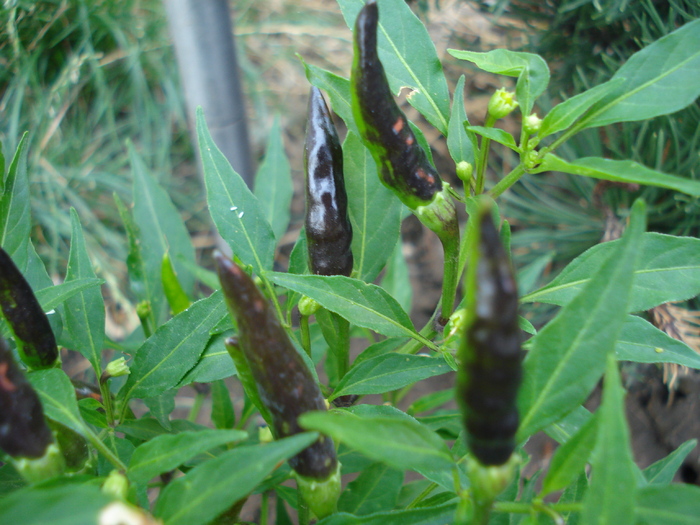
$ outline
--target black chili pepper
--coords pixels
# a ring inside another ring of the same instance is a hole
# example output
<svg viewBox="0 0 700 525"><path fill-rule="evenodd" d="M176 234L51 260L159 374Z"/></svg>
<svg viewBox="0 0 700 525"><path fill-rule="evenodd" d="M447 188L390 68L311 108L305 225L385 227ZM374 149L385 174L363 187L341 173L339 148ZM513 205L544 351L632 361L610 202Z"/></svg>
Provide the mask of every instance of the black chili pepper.
<svg viewBox="0 0 700 525"><path fill-rule="evenodd" d="M352 237L352 227L347 215L347 197L344 183L343 166L343 155L339 139L328 108L322 94L318 88L312 86L309 99L304 156L304 163L306 175L306 215L305 226L309 259L309 267L314 274L323 275L342 275L349 276L353 267L353 257L351 249Z"/></svg>
<svg viewBox="0 0 700 525"><path fill-rule="evenodd" d="M31 369L42 369L51 368L59 365L59 354L54 335L48 319L35 296L30 286L7 252L0 247L0 307L14 335L18 351L24 363Z"/></svg>
<svg viewBox="0 0 700 525"><path fill-rule="evenodd" d="M54 440L51 432L45 420L41 403L37 394L15 362L5 340L0 337L0 448L12 457L40 458L44 456L49 446Z"/></svg>
<svg viewBox="0 0 700 525"><path fill-rule="evenodd" d="M267 408L271 417L275 436L279 438L291 436L305 431L298 425L298 417L305 412L326 409L325 401L315 380L302 358L294 347L271 306L255 285L253 279L229 259L218 253L216 257L218 273L229 309L236 320L238 329L238 345L244 355L256 384L261 401ZM336 473L338 463L332 439L322 435L316 442L289 460L291 466L297 473L309 478L324 480Z"/></svg>
<svg viewBox="0 0 700 525"><path fill-rule="evenodd" d="M458 383L458 398L462 405L470 450L480 463L487 466L501 465L508 461L515 447L514 437L518 427L519 419L516 404L516 398L521 379L521 332L518 321L518 292L509 258L502 245L489 211L482 211L480 216L469 220L480 220L475 302L467 324L460 355L462 363Z"/></svg>

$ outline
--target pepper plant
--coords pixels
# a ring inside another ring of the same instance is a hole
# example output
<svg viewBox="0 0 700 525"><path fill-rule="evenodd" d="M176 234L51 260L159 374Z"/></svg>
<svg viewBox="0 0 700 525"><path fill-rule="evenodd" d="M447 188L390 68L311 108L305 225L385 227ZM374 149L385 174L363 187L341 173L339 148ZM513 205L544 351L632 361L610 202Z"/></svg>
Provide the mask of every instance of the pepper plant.
<svg viewBox="0 0 700 525"><path fill-rule="evenodd" d="M692 524L700 513L700 488L672 482L676 470L696 444L693 440L643 470L633 462L618 361L700 366L700 356L656 328L639 313L666 302L687 299L700 293L700 240L645 232L645 203L635 201L623 237L583 252L547 285L518 299L509 247L510 226L498 211L498 198L519 180L554 170L585 177L662 187L700 198L700 182L621 159L564 158L558 148L582 130L671 113L693 102L700 93L700 21L690 22L631 57L610 80L537 115L537 98L547 90L550 69L540 56L500 49L484 53L450 49L451 54L484 70L516 79L514 91L495 91L483 125L472 125L464 112L462 76L450 101L447 84L427 31L402 0L338 0L346 20L354 29L356 57L348 79L304 63L312 87L306 146L307 220L284 273L273 268L278 241L289 225L289 169L276 128L252 193L213 143L201 109L196 123L211 218L233 255L216 254L217 272L198 267L190 240L174 206L129 146L133 174L133 204L115 200L129 239L128 282L138 302L139 328L123 342L106 338L104 305L76 211L71 210L72 240L66 276L62 284L53 285L32 244L25 139L2 174L0 296L4 319L0 349L0 445L5 453L0 471L0 515L5 523L137 523L196 524L237 522L246 501L259 501L259 522L285 524L294 513L301 524L544 523ZM408 315L406 263L397 247L404 205L441 239L445 254L443 296L428 324L416 328ZM444 135L464 191L439 178L422 131L407 119L392 97L403 87L410 87L409 102ZM545 432L560 444L544 472L530 473L524 445L538 432ZM80 352L92 368L92 388L67 376L56 356L56 345ZM485 175L492 143L516 152L519 163L492 183ZM538 331L518 314L518 303L557 304L559 313ZM421 381L457 372L457 387L415 396L411 389ZM186 420L173 415L179 388L195 384L198 393ZM348 129L341 146L321 90ZM497 126L501 118L521 114L518 138ZM594 413L582 405L603 378L602 403ZM232 375L240 381L244 394L231 399ZM208 419L199 411L209 391L211 412ZM455 217L460 206L469 217L460 230ZM215 292L194 294L197 281Z"/></svg>

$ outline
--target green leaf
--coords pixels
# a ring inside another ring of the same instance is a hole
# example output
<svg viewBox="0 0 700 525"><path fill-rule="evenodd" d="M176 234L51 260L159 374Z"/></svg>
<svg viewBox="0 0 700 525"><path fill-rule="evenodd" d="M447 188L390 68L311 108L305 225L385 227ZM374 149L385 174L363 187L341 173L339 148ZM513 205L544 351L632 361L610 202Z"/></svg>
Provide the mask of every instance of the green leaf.
<svg viewBox="0 0 700 525"><path fill-rule="evenodd" d="M201 431L183 432L176 434L162 434L136 448L130 460L127 475L132 482L138 484L146 483L154 477L160 474L174 469L197 455L219 446L243 440L249 437L245 431L237 430L203 430Z"/></svg>
<svg viewBox="0 0 700 525"><path fill-rule="evenodd" d="M548 426L545 431L551 438L561 444L565 443L575 435L593 416L585 407L579 406L573 410L563 418Z"/></svg>
<svg viewBox="0 0 700 525"><path fill-rule="evenodd" d="M371 282L376 278L390 256L400 236L400 228L402 203L380 181L375 163L369 151L362 144L357 135L348 133L343 145L343 153L346 189L347 190L349 215L353 230L352 249L354 260L354 270L361 280Z"/></svg>
<svg viewBox="0 0 700 525"><path fill-rule="evenodd" d="M452 370L441 357L431 357L420 355L408 355L391 353L363 361L357 366L352 367L348 373L344 376L329 399L329 401L343 395L352 394L377 394L392 391L427 378L447 373Z"/></svg>
<svg viewBox="0 0 700 525"><path fill-rule="evenodd" d="M224 345L224 340L231 335L231 332L225 332L211 337L195 366L189 370L185 376L180 381L178 385L180 387L196 382L206 383L219 380L236 375L236 369L234 364Z"/></svg>
<svg viewBox="0 0 700 525"><path fill-rule="evenodd" d="M568 128L594 104L620 86L625 80L621 78L616 78L588 90L572 97L560 103L550 110L548 114L545 116L538 132L538 136L542 138Z"/></svg>
<svg viewBox="0 0 700 525"><path fill-rule="evenodd" d="M524 52L516 52L504 49L496 49L485 53L448 49L448 53L457 58L472 62L481 69L489 72L518 78L516 89L516 96L523 115L530 115L534 102L544 91L548 85L550 76L549 69L543 58L538 55Z"/></svg>
<svg viewBox="0 0 700 525"><path fill-rule="evenodd" d="M636 482L628 428L626 418L624 399L625 392L621 383L616 361L613 355L608 355L604 382L602 402L597 415L599 419L598 430L592 464L591 484L584 499L584 505L581 520L584 525L603 524L632 524L635 505Z"/></svg>
<svg viewBox="0 0 700 525"><path fill-rule="evenodd" d="M700 196L700 181L668 174L652 169L630 160L614 160L595 157L580 158L572 162L568 162L549 152L538 166L532 173L539 173L547 171L556 171L605 180L661 187L685 193L696 197Z"/></svg>
<svg viewBox="0 0 700 525"><path fill-rule="evenodd" d="M361 516L378 512L392 510L396 505L405 474L401 471L395 470L381 463L375 463L362 472L359 477L348 484L341 495L338 505L339 512L346 512Z"/></svg>
<svg viewBox="0 0 700 525"><path fill-rule="evenodd" d="M290 219L290 209L293 191L290 165L285 152L279 116L276 116L270 131L264 159L257 171L255 179L255 194L262 212L272 229L276 239L280 239L287 230Z"/></svg>
<svg viewBox="0 0 700 525"><path fill-rule="evenodd" d="M302 57L298 55L304 66L307 79L312 85L325 90L329 97L331 106L333 110L344 122L348 128L348 132L352 132L354 135L359 136L359 132L353 118L351 103L351 91L350 80L313 65L307 64Z"/></svg>
<svg viewBox="0 0 700 525"><path fill-rule="evenodd" d="M634 274L632 298L628 308L629 313L648 310L662 303L685 300L700 294L700 262L697 256L700 251L700 239L688 237L678 237L649 232L643 235L640 247L639 264ZM577 295L590 280L595 270L615 251L620 240L616 240L594 246L575 259L548 285L523 297L522 302L541 302L560 305L566 305Z"/></svg>
<svg viewBox="0 0 700 525"><path fill-rule="evenodd" d="M312 298L324 307L340 315L356 325L370 329L388 336L415 336L415 330L410 319L397 302L388 293L378 286L343 276L323 276L309 275L301 276L272 272L267 272L266 277L277 285L290 289Z"/></svg>
<svg viewBox="0 0 700 525"><path fill-rule="evenodd" d="M66 326L76 350L80 352L91 364L97 376L101 376L101 354L103 346L105 323L105 311L103 299L99 288L89 288L65 300L65 316ZM71 208L71 223L72 229L71 244L65 282L96 277L86 248L85 241L77 213L75 209Z"/></svg>
<svg viewBox="0 0 700 525"><path fill-rule="evenodd" d="M231 400L231 395L228 388L223 380L218 380L211 383L212 410L211 415L212 421L217 429L231 429L235 424L235 414L233 404Z"/></svg>
<svg viewBox="0 0 700 525"><path fill-rule="evenodd" d="M234 503L252 492L258 484L282 462L306 448L318 438L317 433L305 433L263 445L238 447L204 463L194 468L186 475L173 481L164 488L155 505L154 514L162 519L169 525L189 525L195 523L207 523L227 509Z"/></svg>
<svg viewBox="0 0 700 525"><path fill-rule="evenodd" d="M644 469L643 474L647 481L648 485L655 485L659 486L668 485L672 482L676 473L683 463L690 452L697 446L697 439L691 439L680 445L677 449L667 456Z"/></svg>
<svg viewBox="0 0 700 525"><path fill-rule="evenodd" d="M174 316L187 309L191 304L187 295L181 286L180 281L171 261L169 253L167 251L163 256L161 267L161 279L164 293L171 311Z"/></svg>
<svg viewBox="0 0 700 525"><path fill-rule="evenodd" d="M564 444L558 447L550 463L549 469L543 483L541 497L558 490L562 490L575 480L584 470L596 443L596 436L598 432L597 418L591 417L586 424Z"/></svg>
<svg viewBox="0 0 700 525"><path fill-rule="evenodd" d="M478 149L475 135L468 131L469 122L466 113L464 105L464 92L465 78L462 74L455 88L448 131L447 144L450 155L456 164L463 161L475 166L475 153Z"/></svg>
<svg viewBox="0 0 700 525"><path fill-rule="evenodd" d="M672 113L681 109L692 103L700 94L700 84L697 80L700 69L700 20L694 20L636 53L613 75L612 79L622 78L626 80L615 90L593 106L579 124L583 130L588 127L608 125L617 122L646 120L657 116Z"/></svg>
<svg viewBox="0 0 700 525"><path fill-rule="evenodd" d="M386 354L395 350L408 341L405 337L395 337L384 339L370 345L361 352L354 360L353 367L357 366L363 361Z"/></svg>
<svg viewBox="0 0 700 525"><path fill-rule="evenodd" d="M204 175L207 192L207 200L211 216L221 236L231 246L233 253L245 264L252 265L257 274L272 267L275 248L275 236L256 197L252 194L243 180L233 169L226 158L213 141L205 122L203 110L197 107L196 123L200 154L202 159Z"/></svg>
<svg viewBox="0 0 700 525"><path fill-rule="evenodd" d="M465 130L475 133L512 149L515 151L519 151L518 147L512 135L504 130L499 128L476 126L468 126Z"/></svg>
<svg viewBox="0 0 700 525"><path fill-rule="evenodd" d="M169 431L172 429L169 415L175 410L175 397L177 393L177 389L170 389L157 396L145 398L143 400L144 404L148 407L150 416L156 418L161 425Z"/></svg>
<svg viewBox="0 0 700 525"><path fill-rule="evenodd" d="M700 487L684 484L674 484L667 486L650 486L639 490L636 507L636 516L640 523L647 525L696 525L700 514Z"/></svg>
<svg viewBox="0 0 700 525"><path fill-rule="evenodd" d="M144 398L157 396L176 386L183 377L198 361L210 337L209 332L227 313L222 294L219 290L209 297L196 302L192 306L163 325L147 340L138 348L131 367L131 372L127 381L120 391L120 398L125 402L134 397Z"/></svg>
<svg viewBox="0 0 700 525"><path fill-rule="evenodd" d="M642 318L634 316L628 316L616 345L616 352L618 360L623 360L642 363L674 363L700 370L700 355L684 343L670 336Z"/></svg>
<svg viewBox="0 0 700 525"><path fill-rule="evenodd" d="M133 218L138 227L137 235L143 262L144 277L150 295L146 298L150 301L156 327L165 319L165 301L161 279L161 271L164 255L168 252L185 293L191 293L194 285L194 279L180 259L195 263L195 253L187 230L180 215L166 192L149 172L133 146L129 142L128 147L133 176Z"/></svg>
<svg viewBox="0 0 700 525"><path fill-rule="evenodd" d="M139 302L147 302L151 304L160 300L157 293L157 287L159 283L154 274L147 272L143 258L141 249L139 229L133 218L132 214L116 192L112 194L127 236L128 246L128 252L126 261L129 278L130 287ZM151 324L156 327L155 319L152 308L150 314Z"/></svg>
<svg viewBox="0 0 700 525"><path fill-rule="evenodd" d="M631 222L622 238L608 259L595 269L594 277L575 298L562 309L559 314L532 339L532 345L524 362L523 383L519 391L518 404L521 420L517 440L522 441L581 404L598 381L604 369L606 356L612 352L626 318L632 284L632 277L637 263L645 220L643 202L638 200L633 207Z"/></svg>
<svg viewBox="0 0 700 525"><path fill-rule="evenodd" d="M69 298L81 292L98 286L104 283L103 279L93 278L84 278L62 283L40 290L35 294L42 308L45 312L49 312L63 303Z"/></svg>
<svg viewBox="0 0 700 525"><path fill-rule="evenodd" d="M424 25L414 14L404 0L378 0L379 22L377 33L377 51L386 73L390 88L397 95L406 87L412 90L407 97L408 102L415 108L435 127L444 135L447 135L448 122L450 110L447 83L434 45ZM352 28L358 13L365 4L364 0L337 0L348 26Z"/></svg>
<svg viewBox="0 0 700 525"><path fill-rule="evenodd" d="M27 174L28 138L28 131L22 136L8 170L4 173L4 156L2 160L3 166L2 194L0 198L0 245L12 256L20 256L17 258L13 257L19 268L23 267L26 261L26 244L28 243L31 226L31 210Z"/></svg>
<svg viewBox="0 0 700 525"><path fill-rule="evenodd" d="M66 374L61 369L50 369L31 372L28 376L29 381L40 396L45 415L49 418L80 434L85 436L85 426L80 415L74 388Z"/></svg>
<svg viewBox="0 0 700 525"><path fill-rule="evenodd" d="M49 487L31 487L10 494L0 500L0 515L5 523L10 523L26 525L93 525L98 522L98 517L102 508L109 504L113 499L101 492L98 486L85 484L68 484Z"/></svg>
<svg viewBox="0 0 700 525"><path fill-rule="evenodd" d="M299 420L302 427L318 431L331 437L337 442L342 442L374 460L379 461L399 470L412 470L419 469L429 471L451 470L454 466L450 453L442 439L416 421L405 418L370 417L362 418L344 411L333 410L329 412L312 412L302 415Z"/></svg>
<svg viewBox="0 0 700 525"><path fill-rule="evenodd" d="M402 243L399 241L396 245L387 263L385 271L381 281L381 285L400 305L404 311L410 312L412 303L412 289L408 266L405 258L403 254Z"/></svg>
<svg viewBox="0 0 700 525"><path fill-rule="evenodd" d="M317 525L444 525L449 523L453 523L456 507L456 503L448 503L432 507L376 513L375 514L359 517L350 514L342 513L334 514L318 522Z"/></svg>

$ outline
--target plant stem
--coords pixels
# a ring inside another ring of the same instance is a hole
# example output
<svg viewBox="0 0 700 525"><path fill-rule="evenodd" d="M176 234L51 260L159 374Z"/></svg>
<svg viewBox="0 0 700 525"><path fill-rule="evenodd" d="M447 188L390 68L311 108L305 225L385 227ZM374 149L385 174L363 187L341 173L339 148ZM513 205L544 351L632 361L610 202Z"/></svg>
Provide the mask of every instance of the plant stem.
<svg viewBox="0 0 700 525"><path fill-rule="evenodd" d="M265 491L262 495L260 521L260 525L267 525L268 519L269 492Z"/></svg>
<svg viewBox="0 0 700 525"><path fill-rule="evenodd" d="M491 139L484 137L482 137L481 145L477 159L476 180L475 194L479 195L483 192L484 184L484 178L490 147ZM484 127L490 128L494 126L496 119L489 115L487 117Z"/></svg>
<svg viewBox="0 0 700 525"><path fill-rule="evenodd" d="M204 400L205 394L198 392L195 397L193 404L187 418L188 421L192 422L196 422L198 416Z"/></svg>
<svg viewBox="0 0 700 525"><path fill-rule="evenodd" d="M454 306L458 281L461 270L459 267L460 239L458 230L456 235L446 235L441 237L441 241L443 245L444 259L444 264L440 323L444 325L447 321L452 313Z"/></svg>
<svg viewBox="0 0 700 525"><path fill-rule="evenodd" d="M298 525L309 525L310 521L310 513L309 508L303 498L301 492L297 488L298 508Z"/></svg>
<svg viewBox="0 0 700 525"><path fill-rule="evenodd" d="M331 312L331 316L336 316L338 329L338 344L336 349L337 375L339 382L349 370L350 327L349 321L337 314Z"/></svg>
<svg viewBox="0 0 700 525"><path fill-rule="evenodd" d="M100 390L102 398L102 403L105 410L105 414L108 426L111 426L114 422L114 415L111 394L109 387L108 381L104 382L100 381Z"/></svg>
<svg viewBox="0 0 700 525"><path fill-rule="evenodd" d="M414 508L422 501L429 496L432 491L438 486L436 482L432 482L406 507L406 510Z"/></svg>
<svg viewBox="0 0 700 525"><path fill-rule="evenodd" d="M502 194L520 179L525 173L525 166L521 163L515 168L505 177L498 182L488 193L492 198L496 198Z"/></svg>
<svg viewBox="0 0 700 525"><path fill-rule="evenodd" d="M112 450L107 447L101 439L96 435L84 424L82 430L84 436L92 445L96 449L117 469L122 472L127 471L127 466L114 454Z"/></svg>
<svg viewBox="0 0 700 525"><path fill-rule="evenodd" d="M301 315L300 320L301 343L302 347L307 354L311 359L312 353L310 337L309 322L309 316Z"/></svg>
<svg viewBox="0 0 700 525"><path fill-rule="evenodd" d="M396 350L396 353L403 354L414 354L421 350L423 346L427 346L435 351L439 350L437 346L429 340L438 334L434 327L435 318L438 312L436 311L417 335L414 335L412 339Z"/></svg>

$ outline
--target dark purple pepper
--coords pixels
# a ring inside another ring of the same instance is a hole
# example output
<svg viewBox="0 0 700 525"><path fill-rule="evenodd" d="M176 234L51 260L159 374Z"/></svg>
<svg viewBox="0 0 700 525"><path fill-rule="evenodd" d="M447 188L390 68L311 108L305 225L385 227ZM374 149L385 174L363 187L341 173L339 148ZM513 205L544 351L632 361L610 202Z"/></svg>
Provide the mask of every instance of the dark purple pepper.
<svg viewBox="0 0 700 525"><path fill-rule="evenodd" d="M4 315L14 334L19 354L26 365L32 369L43 369L55 367L59 364L59 354L54 335L47 317L35 296L30 286L9 255L4 249L0 248L0 306Z"/></svg>
<svg viewBox="0 0 700 525"><path fill-rule="evenodd" d="M302 358L293 345L270 304L257 288L252 278L236 264L221 254L216 254L218 274L228 306L237 323L238 331L238 345L244 355L256 384L261 401L267 407L273 422L273 431L276 437L288 437L305 431L298 425L298 417L307 411L326 410L325 401L315 380ZM336 472L337 459L332 439L322 435L316 442L289 460L290 464L295 471L303 476L323 480Z"/></svg>
<svg viewBox="0 0 700 525"><path fill-rule="evenodd" d="M470 220L480 220L479 260L476 279L477 283L476 300L471 322L467 327L460 355L462 361L458 384L458 398L462 406L468 437L468 444L474 456L484 465L502 465L509 459L515 447L514 438L518 427L519 419L516 404L516 398L521 379L521 332L518 321L518 292L509 258L504 249L490 213L486 211Z"/></svg>
<svg viewBox="0 0 700 525"><path fill-rule="evenodd" d="M343 153L330 113L323 96L318 88L312 86L309 99L304 156L304 162L306 177L306 216L305 225L310 269L316 275L342 275L349 276L353 267L353 257L351 249L352 237L352 227L347 215L347 198L344 181L343 168Z"/></svg>
<svg viewBox="0 0 700 525"><path fill-rule="evenodd" d="M45 420L41 403L37 394L15 362L11 352L5 340L0 337L0 448L12 457L43 458L48 446L53 442L53 436Z"/></svg>
<svg viewBox="0 0 700 525"><path fill-rule="evenodd" d="M377 53L377 30L379 14L376 2L372 0L362 8L355 22L354 39L354 57L351 79L351 89L353 114L363 140L376 162L382 182L390 189L412 210L432 201L434 194L442 190L442 181L428 160L425 153L418 143L405 115L399 108L389 87L385 71Z"/></svg>

